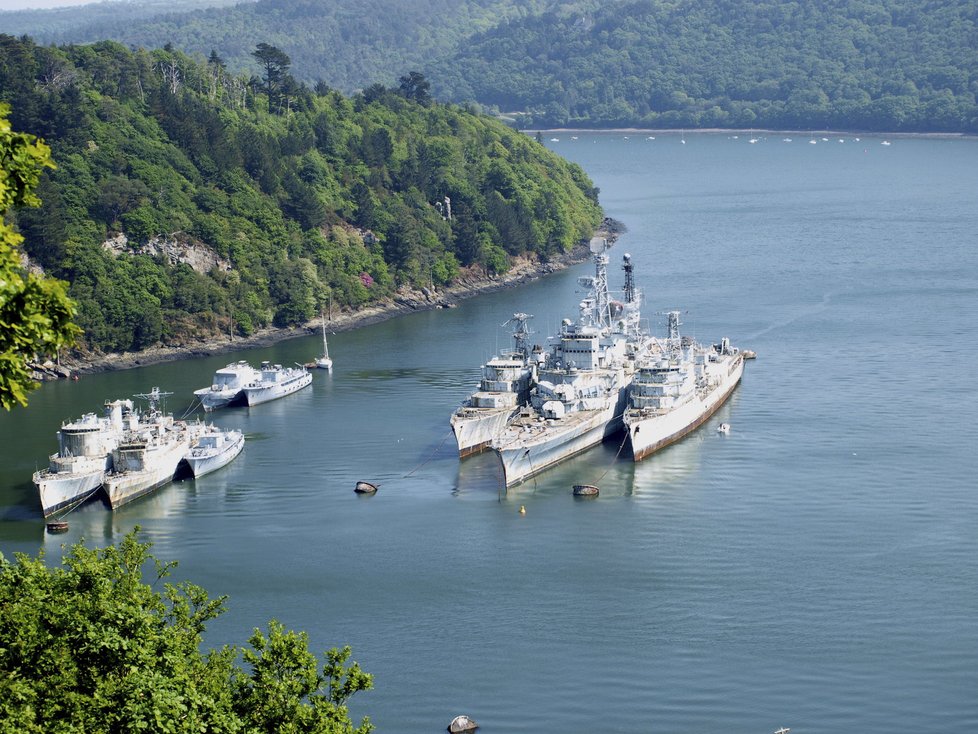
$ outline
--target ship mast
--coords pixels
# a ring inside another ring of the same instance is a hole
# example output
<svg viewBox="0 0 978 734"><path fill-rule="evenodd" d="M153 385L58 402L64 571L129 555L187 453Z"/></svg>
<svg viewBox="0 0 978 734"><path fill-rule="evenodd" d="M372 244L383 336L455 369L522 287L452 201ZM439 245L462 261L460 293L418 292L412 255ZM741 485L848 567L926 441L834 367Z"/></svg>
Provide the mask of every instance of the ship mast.
<svg viewBox="0 0 978 734"><path fill-rule="evenodd" d="M625 253L623 257L623 264L622 268L625 273L624 295L626 303L632 303L636 300L636 295L633 271L634 267L632 263L630 254Z"/></svg>
<svg viewBox="0 0 978 734"><path fill-rule="evenodd" d="M532 315L520 312L515 314L502 325L514 324L513 336L515 343L517 352L522 355L524 359L529 359L530 355L530 351L529 338L531 333L528 327L528 322Z"/></svg>

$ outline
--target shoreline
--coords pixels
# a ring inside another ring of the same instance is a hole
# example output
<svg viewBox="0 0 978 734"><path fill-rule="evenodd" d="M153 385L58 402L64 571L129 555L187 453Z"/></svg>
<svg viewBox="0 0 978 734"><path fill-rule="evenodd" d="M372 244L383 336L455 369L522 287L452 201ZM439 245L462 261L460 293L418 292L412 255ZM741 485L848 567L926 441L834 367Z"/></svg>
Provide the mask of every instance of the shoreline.
<svg viewBox="0 0 978 734"><path fill-rule="evenodd" d="M675 134L680 133L688 135L697 134L725 135L768 134L804 136L812 134L899 138L944 139L978 139L978 134L963 132L901 132L819 129L796 130L792 129L752 128L747 129L733 128L634 128L628 127L596 128L567 127L565 128L527 128L522 131L526 133L635 133Z"/></svg>
<svg viewBox="0 0 978 734"><path fill-rule="evenodd" d="M589 256L588 242L580 242L570 251L545 262L514 257L513 267L504 275L493 277L477 275L471 271L449 286L437 291L426 289L401 289L385 300L354 311L343 311L333 316L328 323L332 333L352 330L420 311L454 307L458 301L528 283L587 260ZM62 359L59 367L39 368L35 378L41 380L69 377L76 380L78 375L121 370L178 360L211 356L268 346L287 340L317 334L321 327L321 320L317 317L301 326L262 328L247 337L239 337L230 342L227 338L203 342L195 345L155 346L139 352L107 353L96 355L72 354ZM626 229L622 223L606 218L593 237L603 237L613 244Z"/></svg>

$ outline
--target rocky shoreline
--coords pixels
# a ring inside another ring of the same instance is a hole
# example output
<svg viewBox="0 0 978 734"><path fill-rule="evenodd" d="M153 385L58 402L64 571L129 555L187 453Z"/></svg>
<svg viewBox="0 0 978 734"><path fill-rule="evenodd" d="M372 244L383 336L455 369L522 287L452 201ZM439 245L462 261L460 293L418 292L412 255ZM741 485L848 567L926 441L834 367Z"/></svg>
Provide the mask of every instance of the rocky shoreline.
<svg viewBox="0 0 978 734"><path fill-rule="evenodd" d="M527 283L586 260L589 256L588 242L581 242L569 252L545 262L517 259L510 270L502 276L488 277L470 271L449 287L437 291L401 289L391 298L355 311L344 311L333 315L329 323L329 331L334 332L351 330L417 311L454 307L457 301ZM71 354L63 358L59 365L48 363L35 365L35 380L45 380L67 378L77 379L78 375L126 369L170 361L221 354L239 350L267 346L286 340L310 335L318 332L321 322L317 319L299 327L262 329L249 336L205 342L191 346L155 346L139 352L92 354ZM622 223L606 218L595 234L613 243L625 229Z"/></svg>

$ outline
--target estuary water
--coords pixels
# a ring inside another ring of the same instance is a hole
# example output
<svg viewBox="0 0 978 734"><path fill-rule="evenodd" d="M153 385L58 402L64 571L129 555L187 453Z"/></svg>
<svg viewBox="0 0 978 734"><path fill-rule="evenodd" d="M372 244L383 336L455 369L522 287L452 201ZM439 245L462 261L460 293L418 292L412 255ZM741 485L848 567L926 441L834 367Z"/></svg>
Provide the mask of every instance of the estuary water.
<svg viewBox="0 0 978 734"><path fill-rule="evenodd" d="M612 287L621 287L620 255L631 253L651 328L661 334L666 309L681 308L686 332L713 343L723 336L758 353L728 404L696 434L638 464L607 443L506 493L494 455L457 460L447 419L478 380L480 364L511 340L502 324L516 311L526 311L541 344L564 316L574 318L587 263L522 287L330 337L334 374L317 373L311 388L274 403L213 413L214 422L246 431L246 451L230 466L198 481L179 482L114 513L96 501L72 513L67 535L46 536L30 474L45 463L61 421L155 386L174 392L167 407L179 415L217 368L234 359L305 362L321 349L315 335L239 354L146 367L43 386L26 409L0 415L0 551L46 552L56 561L62 542L111 543L138 524L159 558L180 560L176 574L228 599L228 612L208 627L207 644L240 643L271 618L308 632L314 652L348 643L377 686L351 703L355 716L369 714L381 733L436 733L460 712L473 716L485 732L765 734L785 725L795 734L978 731L978 379L978 140L818 138L713 135L563 132L546 135L548 147L581 164L600 188L605 212L629 227L610 254ZM596 501L574 500L570 486L584 482L602 486ZM381 485L374 497L353 494L361 478Z"/></svg>

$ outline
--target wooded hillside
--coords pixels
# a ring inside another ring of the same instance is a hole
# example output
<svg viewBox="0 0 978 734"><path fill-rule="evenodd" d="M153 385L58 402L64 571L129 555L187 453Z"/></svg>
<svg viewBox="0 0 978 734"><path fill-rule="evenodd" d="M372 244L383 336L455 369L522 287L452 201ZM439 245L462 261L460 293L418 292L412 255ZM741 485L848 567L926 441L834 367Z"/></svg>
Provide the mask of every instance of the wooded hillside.
<svg viewBox="0 0 978 734"><path fill-rule="evenodd" d="M973 0L813 0L619 0L615 2L534 0L262 0L230 7L172 14L143 22L124 17L87 22L82 8L73 23L54 23L52 11L37 12L34 24L20 19L16 32L32 33L43 42L94 41L109 38L148 48L171 45L204 58L213 50L225 57L231 69L256 74L252 51L257 42L273 43L294 59L296 77L311 84L321 81L348 94L378 82L389 86L410 69L419 69L430 80L435 98L458 103L475 102L497 112L517 112L517 124L524 126L753 127L931 132L978 132L978 9Z"/></svg>
<svg viewBox="0 0 978 734"><path fill-rule="evenodd" d="M504 272L512 255L528 253L545 259L589 236L601 218L596 191L581 169L494 120L430 100L427 82L420 74L406 75L396 89L374 85L351 99L324 87L312 91L291 77L288 56L266 44L254 51L266 70L254 81L229 73L217 54L204 64L171 50L131 51L114 42L56 48L0 35L0 101L11 103L13 128L38 134L50 144L57 169L44 176L37 190L43 207L16 213L27 254L48 273L70 282L70 295L78 302L86 346L106 351L137 350L159 342L173 343L224 330L230 319L241 335L270 324L285 326L306 322L327 304L354 307L385 298L401 285L440 286L451 282L465 266Z"/></svg>

